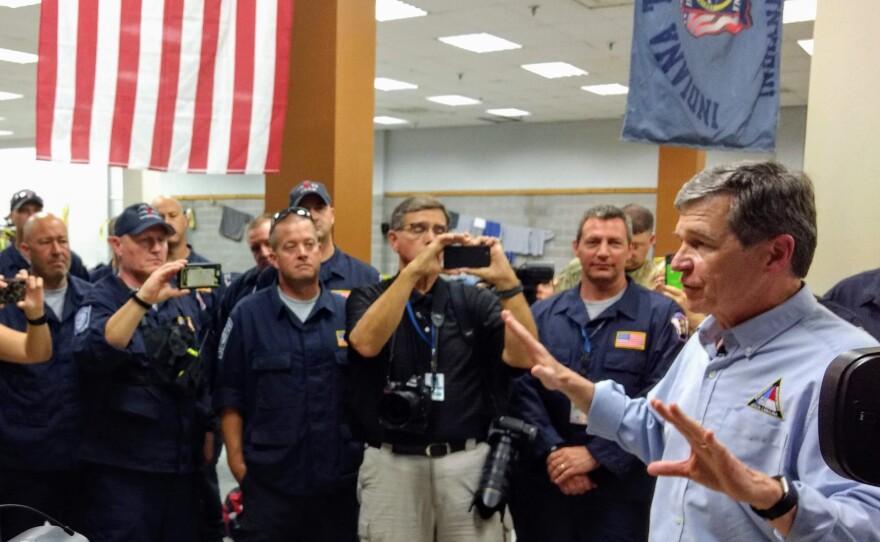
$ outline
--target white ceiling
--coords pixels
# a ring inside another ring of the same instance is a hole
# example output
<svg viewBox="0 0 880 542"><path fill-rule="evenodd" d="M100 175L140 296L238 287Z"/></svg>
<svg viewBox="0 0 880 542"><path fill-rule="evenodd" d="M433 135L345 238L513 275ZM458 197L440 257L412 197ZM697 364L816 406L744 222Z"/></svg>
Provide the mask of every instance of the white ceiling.
<svg viewBox="0 0 880 542"><path fill-rule="evenodd" d="M495 122L549 122L622 117L625 108L626 96L603 97L581 90L580 86L607 83L627 84L632 30L632 0L405 0L428 12L428 16L377 23L376 75L418 84L419 89L398 91L376 91L375 114L405 119L409 123L391 128L400 129L488 124ZM10 136L0 136L0 147L33 145L36 64L22 65L0 61L0 90L24 95L23 99L0 101L0 129L15 132ZM807 104L810 58L795 41L812 37L813 22L785 24L783 34L781 91L781 106L798 106ZM11 9L0 6L0 47L36 53L40 5ZM439 42L438 37L479 32L490 33L522 45L521 49L482 54L474 53ZM520 68L522 64L563 60L587 71L590 75L549 80ZM446 94L458 94L482 100L482 104L456 107L428 102L425 97ZM528 111L532 114L520 121L489 115L485 110L510 107Z"/></svg>

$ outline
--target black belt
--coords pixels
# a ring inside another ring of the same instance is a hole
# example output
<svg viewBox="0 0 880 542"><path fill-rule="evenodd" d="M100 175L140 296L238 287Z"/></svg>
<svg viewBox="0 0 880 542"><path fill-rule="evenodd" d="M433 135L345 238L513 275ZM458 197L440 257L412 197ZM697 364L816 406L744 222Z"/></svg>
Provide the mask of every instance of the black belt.
<svg viewBox="0 0 880 542"><path fill-rule="evenodd" d="M433 458L443 457L447 455L469 449L473 449L478 441L475 439L469 439L457 441L432 443L428 444L397 444L368 442L369 446L381 449L386 449L396 454L405 455L415 455Z"/></svg>

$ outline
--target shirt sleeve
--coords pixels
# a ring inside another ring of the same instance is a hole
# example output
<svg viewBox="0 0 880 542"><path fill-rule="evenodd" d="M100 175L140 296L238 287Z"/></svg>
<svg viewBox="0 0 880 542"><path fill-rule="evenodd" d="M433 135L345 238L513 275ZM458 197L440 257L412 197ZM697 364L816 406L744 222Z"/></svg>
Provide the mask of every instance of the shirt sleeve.
<svg viewBox="0 0 880 542"><path fill-rule="evenodd" d="M244 330L241 321L241 307L236 307L228 319L220 337L217 353L217 361L216 388L212 395L212 406L216 412L225 407L230 407L240 412L245 412L245 371L246 355L245 344L242 336Z"/></svg>
<svg viewBox="0 0 880 542"><path fill-rule="evenodd" d="M118 349L107 342L105 332L107 322L120 307L113 307L110 299L91 297L89 304L85 304L77 311L73 346L75 359L82 370L95 373L111 373L119 371L133 363L143 363L146 359L146 352L140 331L136 330L125 349Z"/></svg>

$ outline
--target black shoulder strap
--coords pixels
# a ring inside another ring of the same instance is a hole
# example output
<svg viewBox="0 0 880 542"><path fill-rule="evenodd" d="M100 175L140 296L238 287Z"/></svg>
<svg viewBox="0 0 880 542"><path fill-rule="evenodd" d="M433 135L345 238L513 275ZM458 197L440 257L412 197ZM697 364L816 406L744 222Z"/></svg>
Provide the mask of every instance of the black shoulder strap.
<svg viewBox="0 0 880 542"><path fill-rule="evenodd" d="M473 344L474 335L474 331L469 312L468 313L464 293L464 286L458 281L448 281L450 298L452 303L456 320L463 335L468 345Z"/></svg>

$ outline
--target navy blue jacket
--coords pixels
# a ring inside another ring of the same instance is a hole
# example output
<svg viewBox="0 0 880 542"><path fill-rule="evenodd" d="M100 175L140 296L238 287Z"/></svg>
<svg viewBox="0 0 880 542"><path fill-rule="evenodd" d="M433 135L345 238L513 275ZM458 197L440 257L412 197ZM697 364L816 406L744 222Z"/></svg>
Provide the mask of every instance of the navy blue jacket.
<svg viewBox="0 0 880 542"><path fill-rule="evenodd" d="M302 495L318 493L356 475L363 447L354 442L344 420L344 369L347 359L346 344L343 337L345 329L345 299L323 288L307 321L303 324L283 303L276 288L266 288L244 299L234 308L220 340L218 386L213 395L213 405L218 411L229 406L244 417L242 441L247 474L285 494Z"/></svg>
<svg viewBox="0 0 880 542"><path fill-rule="evenodd" d="M371 266L343 252L336 246L334 253L328 260L321 262L319 277L322 287L347 297L353 288L377 283L381 280L377 270ZM273 266L269 266L261 272L257 280L256 288L259 290L277 283L277 269Z"/></svg>
<svg viewBox="0 0 880 542"><path fill-rule="evenodd" d="M93 286L69 274L63 314L59 317L46 305L45 309L52 338L52 358L47 362L29 365L0 362L0 467L12 470L61 470L71 468L75 462L75 453L80 440L80 381L78 368L74 361L72 348L75 315ZM10 303L0 311L0 323L18 331L25 331L27 326L24 312Z"/></svg>
<svg viewBox="0 0 880 542"><path fill-rule="evenodd" d="M207 396L202 388L196 397L184 397L166 385L140 382L131 376L141 368L149 365L142 328L138 327L126 348L120 351L106 342L105 327L109 318L128 301L131 291L117 276L109 276L97 283L77 314L74 341L74 354L81 370L81 385L83 392L83 443L79 456L86 461L147 472L166 473L190 473L199 465L208 414ZM198 332L200 311L191 295L165 301L144 315L141 325L156 328L183 315L190 319Z"/></svg>
<svg viewBox="0 0 880 542"><path fill-rule="evenodd" d="M22 269L29 270L31 266L14 244L10 244L7 248L0 252L0 274L7 278L12 278ZM84 281L89 282L89 273L79 256L75 253L71 252L70 268L68 273Z"/></svg>
<svg viewBox="0 0 880 542"><path fill-rule="evenodd" d="M593 320L589 320L579 286L536 304L532 308L541 341L555 358L568 367L583 374L593 382L611 379L623 385L629 397L646 393L663 376L687 337L680 327L685 318L680 308L668 298L645 289L627 278L627 288L621 299ZM584 425L570 423L571 403L561 392L546 390L536 378L527 373L515 383L512 404L513 412L539 428L534 450L543 469L545 456L553 446L585 445L600 464L617 477L623 477L642 463L613 442L586 434ZM589 366L584 368L581 362L585 348L584 332L588 338L591 352Z"/></svg>
<svg viewBox="0 0 880 542"><path fill-rule="evenodd" d="M880 269L875 269L852 276L841 281L826 293L823 299L835 302L853 311L860 319L864 329L876 339L880 341Z"/></svg>

